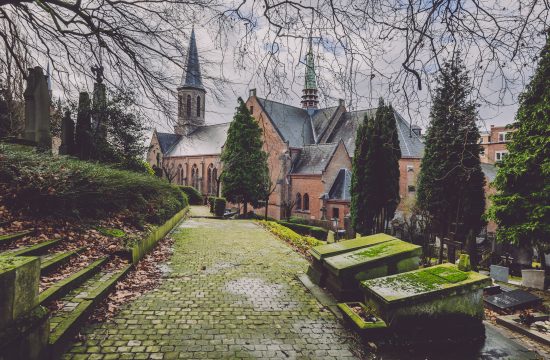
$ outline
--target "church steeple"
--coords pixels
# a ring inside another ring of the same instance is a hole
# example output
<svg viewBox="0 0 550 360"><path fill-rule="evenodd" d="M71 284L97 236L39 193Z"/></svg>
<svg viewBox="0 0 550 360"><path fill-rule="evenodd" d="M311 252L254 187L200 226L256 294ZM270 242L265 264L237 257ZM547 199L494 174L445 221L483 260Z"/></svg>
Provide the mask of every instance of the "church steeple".
<svg viewBox="0 0 550 360"><path fill-rule="evenodd" d="M187 66L186 70L185 75L182 79L181 87L188 87L200 89L204 89L202 82L198 52L196 42L195 33L193 27L191 34L187 62Z"/></svg>
<svg viewBox="0 0 550 360"><path fill-rule="evenodd" d="M194 29L193 27L191 34L188 50L187 66L182 78L181 84L178 90L178 119L177 124L174 128L175 134L186 135L192 132L199 126L205 125L205 97L206 91L203 85L201 76L200 65Z"/></svg>
<svg viewBox="0 0 550 360"><path fill-rule="evenodd" d="M313 51L312 40L310 37L309 42L309 49L306 55L305 85L304 86L301 104L302 104L302 108L313 111L318 108L318 100L315 67Z"/></svg>

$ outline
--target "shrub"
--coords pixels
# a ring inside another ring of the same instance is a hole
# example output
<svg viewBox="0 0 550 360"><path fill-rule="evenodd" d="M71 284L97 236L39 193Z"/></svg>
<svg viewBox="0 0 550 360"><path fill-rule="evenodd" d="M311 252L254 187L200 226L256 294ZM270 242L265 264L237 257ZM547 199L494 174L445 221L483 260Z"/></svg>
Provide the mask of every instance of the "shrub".
<svg viewBox="0 0 550 360"><path fill-rule="evenodd" d="M160 179L151 176L130 171L118 170L111 167L95 163L77 160L66 156L52 156L36 152L31 148L5 144L0 144L0 184L4 184L6 191L4 198L6 205L16 209L28 212L60 216L72 216L96 218L104 217L111 213L126 211L138 218L156 224L162 223L187 205L187 198L179 189Z"/></svg>
<svg viewBox="0 0 550 360"><path fill-rule="evenodd" d="M309 221L307 219L300 217L296 216L292 216L286 221L291 223L298 224L309 225Z"/></svg>
<svg viewBox="0 0 550 360"><path fill-rule="evenodd" d="M180 189L187 195L188 199L190 205L203 205L203 198L200 192L193 187L191 186L179 186Z"/></svg>
<svg viewBox="0 0 550 360"><path fill-rule="evenodd" d="M287 222L283 221L279 221L278 223L291 229L299 234L306 236L311 236L319 240L325 241L327 237L328 230L318 227L300 224Z"/></svg>
<svg viewBox="0 0 550 360"><path fill-rule="evenodd" d="M300 235L287 227L283 226L276 222L272 221L263 221L257 221L261 225L276 236L289 243L294 247L300 252L307 255L307 251L312 247L324 244L324 243L312 237Z"/></svg>
<svg viewBox="0 0 550 360"><path fill-rule="evenodd" d="M223 217L225 211L226 205L226 199L224 198L220 198L216 197L215 199L214 197L214 215L216 216Z"/></svg>
<svg viewBox="0 0 550 360"><path fill-rule="evenodd" d="M208 202L210 210L210 214L211 212L213 215L214 211L215 201L216 197L212 196L209 196L208 198Z"/></svg>

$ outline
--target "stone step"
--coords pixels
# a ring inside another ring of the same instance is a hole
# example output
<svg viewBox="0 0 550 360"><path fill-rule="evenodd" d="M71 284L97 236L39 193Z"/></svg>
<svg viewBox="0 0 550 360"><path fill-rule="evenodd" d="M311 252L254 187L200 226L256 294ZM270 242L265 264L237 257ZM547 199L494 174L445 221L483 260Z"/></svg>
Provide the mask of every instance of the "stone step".
<svg viewBox="0 0 550 360"><path fill-rule="evenodd" d="M53 247L58 244L62 240L58 239L56 240L51 240L43 241L37 244L30 246L7 251L2 253L2 255L17 256L34 256L43 254L49 249Z"/></svg>
<svg viewBox="0 0 550 360"><path fill-rule="evenodd" d="M71 337L75 335L82 324L92 311L93 307L99 303L114 287L117 281L123 277L130 269L132 265L128 265L116 272L101 271L90 278L77 288L72 290L60 300L62 304L61 308L53 313L50 322L50 331L49 342L51 349L52 358L58 358L69 344Z"/></svg>
<svg viewBox="0 0 550 360"><path fill-rule="evenodd" d="M12 242L32 233L34 231L32 230L25 230L27 231L23 231L11 234L1 235L0 238L0 244L7 245L5 244L9 244Z"/></svg>
<svg viewBox="0 0 550 360"><path fill-rule="evenodd" d="M47 302L58 299L67 294L71 290L77 287L99 271L101 267L108 259L108 256L95 261L79 271L71 275L70 276L55 283L39 294L39 303L43 305Z"/></svg>
<svg viewBox="0 0 550 360"><path fill-rule="evenodd" d="M44 274L68 262L70 258L84 251L87 248L83 247L78 249L61 253L57 253L48 255L41 259L41 274Z"/></svg>

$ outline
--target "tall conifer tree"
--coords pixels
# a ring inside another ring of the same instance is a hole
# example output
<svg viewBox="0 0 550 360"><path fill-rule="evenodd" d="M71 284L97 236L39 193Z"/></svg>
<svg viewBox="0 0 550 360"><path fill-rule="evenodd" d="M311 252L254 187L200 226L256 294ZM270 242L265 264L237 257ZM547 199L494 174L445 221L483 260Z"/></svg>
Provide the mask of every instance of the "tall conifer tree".
<svg viewBox="0 0 550 360"><path fill-rule="evenodd" d="M517 130L513 133L511 142L507 146L509 153L499 165L497 175L493 184L497 192L492 198L493 203L488 212L488 217L494 220L498 224L497 235L498 240L524 247L537 246L542 252L550 250L550 36L541 53L538 67L531 81L520 98L520 104L514 125Z"/></svg>
<svg viewBox="0 0 550 360"><path fill-rule="evenodd" d="M417 198L419 207L429 214L435 234L441 238L455 234L454 240L465 241L467 237L475 236L483 225L482 215L485 207L484 187L485 179L480 164L479 156L480 150L478 129L476 125L477 116L477 104L469 99L472 89L469 79L459 55L455 59L446 62L437 79L437 86L430 114L430 124L426 137L426 146L419 177ZM442 259L442 249L440 249L440 262ZM475 255L472 260L475 262Z"/></svg>
<svg viewBox="0 0 550 360"><path fill-rule="evenodd" d="M352 200L351 209L352 223L356 231L363 234L369 234L377 232L383 232L394 215L399 201L399 170L398 161L401 156L393 108L387 105L380 99L379 106L374 117L370 119L366 116L363 122L359 127L356 138L356 145L353 162L352 185Z"/></svg>
<svg viewBox="0 0 550 360"><path fill-rule="evenodd" d="M260 201L266 199L270 186L270 179L267 161L268 155L262 148L262 130L250 113L243 100L238 98L239 105L229 128L226 142L221 157L224 167L221 177L223 196L229 201L235 203L243 202L245 215L247 211L247 206L250 202L255 208Z"/></svg>

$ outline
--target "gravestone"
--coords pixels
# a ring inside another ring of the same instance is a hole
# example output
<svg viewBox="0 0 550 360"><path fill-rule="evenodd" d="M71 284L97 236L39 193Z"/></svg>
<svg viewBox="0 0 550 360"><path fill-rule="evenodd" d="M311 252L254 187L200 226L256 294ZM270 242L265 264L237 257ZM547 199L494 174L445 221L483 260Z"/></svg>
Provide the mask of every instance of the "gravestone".
<svg viewBox="0 0 550 360"><path fill-rule="evenodd" d="M312 257L312 262L308 269L307 274L315 284L323 286L326 276L326 268L322 265L327 258L355 250L371 246L388 241L397 239L389 235L381 233L369 236L356 238L351 240L346 240L331 244L323 245L312 248L309 252Z"/></svg>
<svg viewBox="0 0 550 360"><path fill-rule="evenodd" d="M490 268L490 277L496 281L504 282L508 282L509 276L509 268L507 267L495 265L491 265Z"/></svg>
<svg viewBox="0 0 550 360"><path fill-rule="evenodd" d="M25 122L24 139L35 143L41 148L51 150L52 143L50 129L50 107L51 103L50 94L48 90L47 79L41 67L36 67L29 70L29 74L26 80L26 88L24 93L25 103Z"/></svg>
<svg viewBox="0 0 550 360"><path fill-rule="evenodd" d="M327 243L330 244L335 242L335 235L334 231L330 230L329 229L327 236Z"/></svg>
<svg viewBox="0 0 550 360"><path fill-rule="evenodd" d="M534 270L526 269L522 271L522 286L539 289L544 290L545 288L545 274L544 270Z"/></svg>
<svg viewBox="0 0 550 360"><path fill-rule="evenodd" d="M537 305L541 303L542 299L528 292L518 289L510 291L504 292L486 297L484 301L489 305L500 310L508 312L513 310L532 307Z"/></svg>
<svg viewBox="0 0 550 360"><path fill-rule="evenodd" d="M483 299L483 289L492 283L490 278L473 271L460 271L457 265L447 263L400 274L363 281L361 285L365 298L365 305L375 309L377 314L388 324L393 331L411 335L417 334L428 338L453 334L466 334L477 337L484 331L482 323L484 314Z"/></svg>
<svg viewBox="0 0 550 360"><path fill-rule="evenodd" d="M71 114L69 110L67 110L62 120L61 135L61 145L59 149L59 153L63 155L72 154L74 153L74 144L75 128L73 120L71 118Z"/></svg>
<svg viewBox="0 0 550 360"><path fill-rule="evenodd" d="M327 286L337 299L353 299L356 297L360 297L359 286L360 281L414 270L418 268L422 251L422 247L397 239L396 239L327 258L323 265L327 270Z"/></svg>

